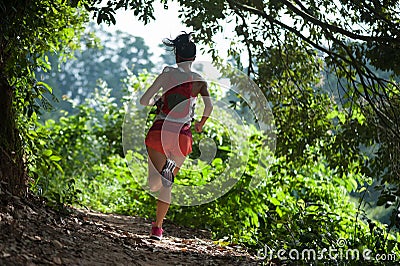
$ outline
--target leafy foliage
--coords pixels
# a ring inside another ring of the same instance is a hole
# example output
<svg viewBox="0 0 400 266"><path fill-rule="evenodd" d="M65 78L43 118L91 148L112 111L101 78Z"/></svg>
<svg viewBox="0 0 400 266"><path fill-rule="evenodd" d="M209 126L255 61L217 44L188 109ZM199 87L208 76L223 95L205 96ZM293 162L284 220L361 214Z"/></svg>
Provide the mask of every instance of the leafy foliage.
<svg viewBox="0 0 400 266"><path fill-rule="evenodd" d="M111 95L119 100L123 97L123 85L122 81L125 77L127 71L131 71L136 74L143 69L151 69L155 66L150 60L151 53L141 37L136 37L124 32L118 31L112 33L107 31L102 27L90 23L86 29L81 41L81 48L73 53L74 60L65 60L57 55L50 55L48 58L54 70L47 72L37 71L36 75L43 81L50 85L53 89L53 93L59 100L65 97L73 99L75 103L79 103L83 102L85 98L89 98L93 92L97 79L100 78L108 84L112 88ZM56 103L52 102L55 107L68 111L72 111L71 104L66 101L61 101ZM45 113L41 117L49 115Z"/></svg>
<svg viewBox="0 0 400 266"><path fill-rule="evenodd" d="M323 153L326 145L321 137L302 148L301 159L291 153L283 154L276 157L269 171L264 168L257 167L259 158L265 155L257 148L262 136L254 128L252 136L249 140L250 154L244 175L231 191L215 201L203 205L191 207L182 207L172 206L168 215L173 221L190 226L211 229L216 239L220 239L221 244L227 241L244 244L256 250L266 245L274 249L285 248L296 248L300 251L312 247L318 249L334 247L341 238L346 239L347 248L362 250L367 247L375 252L400 253L395 234L387 232L385 226L364 216L362 211L350 197L349 192L358 190L358 182L368 181L359 174L357 162L350 164L346 175L339 174L335 169L331 169ZM38 123L37 132L46 131L51 140L53 153L63 157L58 161L64 171L49 168L45 171L41 168L33 170L41 173L40 178L34 187L55 202L82 205L106 212L116 212L126 214L137 214L148 217L154 215L155 207L155 199L146 192L134 181L133 174L145 175L145 165L134 165L135 172L130 172L118 147L121 142L121 124L124 118L124 110L117 107L104 83L99 83L100 87L92 99L78 106L79 114L61 117L58 122L48 121L43 125ZM212 178L212 171L200 176L198 172L183 171L176 179L182 185L200 185ZM323 114L317 119L324 125L331 125L336 118L342 114L331 105L331 109L325 107L314 111ZM151 75L144 73L137 76L131 75L127 80L131 89L136 90L148 86ZM229 150L219 152L212 162L213 168L224 167L224 158ZM260 174L264 181L256 190L250 191L248 185L251 179ZM216 130L211 125L205 128L205 135L217 141L220 135L211 134ZM329 103L329 99L317 94L306 94ZM293 109L288 109L288 113L293 113ZM301 136L309 134L305 130ZM109 132L119 132L109 136ZM110 142L115 135L115 142Z"/></svg>
<svg viewBox="0 0 400 266"><path fill-rule="evenodd" d="M249 59L248 71L271 102L277 120L278 138L276 160L269 172L255 167L260 150L252 149L244 177L227 195L209 204L190 208L171 208L170 217L176 221L196 226L206 225L213 229L216 238L227 236L232 242L241 242L256 248L266 243L272 247L312 247L325 248L345 237L349 247L360 249L367 247L375 252L399 254L398 234L391 233L392 228L399 227L399 188L388 184L388 180L398 182L399 142L399 86L392 78L399 73L398 56L398 1L386 1L384 7L375 1L350 2L300 1L227 1L197 2L181 0L181 14L187 24L197 31L197 39L209 45L215 59L218 53L213 47L212 36L222 30L220 21L230 17L236 24L237 43L244 43L244 47L232 46L228 53L238 62L241 54L247 51ZM25 163L29 164L33 179L33 189L45 195L55 204L79 204L106 211L153 215L154 200L134 183L122 157L120 131L124 113L109 96L110 92L103 83L92 99L80 106L76 115L65 114L57 121L48 120L45 124L37 124L39 104L48 105L43 93L53 91L47 84L37 81L34 72L38 69L50 69L48 52L62 52L66 55L78 47L83 23L88 17L82 6L93 12L99 22L115 22L113 15L118 8L133 9L135 15L147 23L153 17L152 1L108 1L104 7L101 1L30 1L26 4L15 1L1 3L0 72L0 114L3 122L0 128L1 154L0 158L1 178L21 192L25 179ZM377 187L382 195L376 204L393 208L389 225L384 225L365 217L362 209L351 203L348 192L366 193L373 176L380 183ZM339 106L322 90L324 67L338 77L337 87L342 98ZM267 177L258 190L249 191L246 186L253 176ZM182 182L201 183L207 181L186 171ZM214 166L222 167L229 150L221 151L213 162ZM147 84L147 74L131 78L133 87ZM253 137L249 139L249 147L256 147L260 137L255 131ZM391 72L384 78L377 75L374 68ZM290 23L282 23L284 16L290 18Z"/></svg>
<svg viewBox="0 0 400 266"><path fill-rule="evenodd" d="M24 7L23 4L16 4L10 1L1 9L5 12L10 12L6 16L2 16L2 30L3 34L1 43L4 48L3 53L6 55L4 63L6 63L4 71L11 85L15 88L16 96L15 100L17 107L24 111L28 116L38 109L35 99L42 100L41 94L52 89L44 83L40 82L36 82L34 72L38 67L47 72L51 67L48 57L44 56L49 52L54 53L58 52L60 57L69 55L70 51L78 48L78 39L83 30L82 23L87 20L87 16L85 12L78 13L76 9L64 4L63 1L32 1L29 7ZM18 20L19 24L18 28L14 25L13 20ZM29 15L21 11L24 9L29 10ZM29 89L24 87L29 85Z"/></svg>
<svg viewBox="0 0 400 266"><path fill-rule="evenodd" d="M398 184L399 146L399 87L398 82L399 32L398 1L389 1L383 5L375 1L365 1L359 4L352 1L329 2L323 1L230 1L196 2L183 0L179 2L182 7L181 19L196 32L196 40L210 46L209 51L217 61L219 54L214 45L213 36L224 30L222 26L228 20L235 28L232 38L229 53L236 61L240 67L243 63L243 54L247 53L248 61L247 70L274 105L274 113L278 114L278 122L283 121L280 139L285 142L277 145L279 151L293 146L288 152L299 155L305 146L325 135L333 140L323 142L327 145L324 151L331 168L346 174L353 162L358 161L360 165L359 170L366 175L385 182ZM325 100L309 101L308 93L315 93L314 84L325 84L321 76L319 83L309 77L316 74L317 67L320 73L334 73L337 81L333 89L338 91L339 98L335 99L335 103L339 105L340 113L333 122L334 128L327 124L315 124L314 109L323 108ZM280 119L279 115L286 112L288 108L301 110L302 119ZM396 196L396 208L400 207L398 203L399 191L393 192ZM299 136L304 129L308 135L303 139ZM398 218L394 212L393 221L397 220L393 225L398 226ZM365 151L373 151L375 153L366 155Z"/></svg>
<svg viewBox="0 0 400 266"><path fill-rule="evenodd" d="M48 71L51 67L45 55L49 52L67 55L71 50L78 47L78 39L83 29L82 25L88 18L86 12L70 6L63 1L30 1L26 2L16 1L7 1L0 4L0 61L0 114L2 122L0 126L0 145L1 149L0 162L0 179L8 184L8 189L17 194L21 194L26 191L25 187L27 179L25 156L29 156L34 148L30 146L33 132L30 133L31 117L40 107L40 103L47 106L48 102L41 95L45 92L52 92L50 87L45 83L37 81L34 72L38 67Z"/></svg>

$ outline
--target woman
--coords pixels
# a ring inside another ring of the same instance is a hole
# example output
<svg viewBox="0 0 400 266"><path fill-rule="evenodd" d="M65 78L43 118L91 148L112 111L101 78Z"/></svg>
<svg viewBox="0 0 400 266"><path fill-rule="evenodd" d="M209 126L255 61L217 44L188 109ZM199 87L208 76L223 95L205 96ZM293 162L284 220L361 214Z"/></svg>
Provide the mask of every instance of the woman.
<svg viewBox="0 0 400 266"><path fill-rule="evenodd" d="M162 224L169 207L171 198L171 188L175 177L187 156L192 150L192 134L190 128L193 119L196 96L201 95L205 106L201 120L194 124L194 128L196 132L201 132L204 125L211 113L213 108L209 95L207 84L200 75L191 71L191 66L196 56L196 45L191 41L190 37L191 33L183 33L172 40L168 39L162 40L166 46L173 47L177 64L177 68L171 67L166 67L144 94L140 100L141 105L157 105L158 109L158 113L151 128L149 130L146 136L145 142L148 154L148 180L151 192L158 192L158 198L156 210L156 221L152 223L151 238L161 240L163 231ZM162 87L162 95L158 100L155 96Z"/></svg>

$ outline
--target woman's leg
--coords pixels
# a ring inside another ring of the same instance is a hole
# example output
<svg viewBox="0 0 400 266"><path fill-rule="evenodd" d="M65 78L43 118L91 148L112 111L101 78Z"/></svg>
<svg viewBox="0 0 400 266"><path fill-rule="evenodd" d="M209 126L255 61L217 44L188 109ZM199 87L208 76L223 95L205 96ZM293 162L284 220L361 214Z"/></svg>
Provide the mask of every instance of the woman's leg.
<svg viewBox="0 0 400 266"><path fill-rule="evenodd" d="M171 197L171 186L169 188L162 186L160 171L161 172L166 162L167 157L163 154L153 149L148 148L149 162L149 183L151 191L159 191L159 195L157 203L156 215L156 219L155 226L162 227L162 224L170 205ZM174 177L177 174L186 157L182 156L172 156L168 159L174 160L176 164L174 171Z"/></svg>
<svg viewBox="0 0 400 266"><path fill-rule="evenodd" d="M150 191L153 192L159 191L162 186L161 178L161 174L160 173L166 161L166 157L164 154L157 151L151 148L147 147L148 157L148 181L149 183Z"/></svg>
<svg viewBox="0 0 400 266"><path fill-rule="evenodd" d="M160 190L160 193L158 201L157 200L156 219L155 226L160 227L162 227L162 224L170 205L171 193L171 189L172 187L167 188L163 186L162 186ZM175 177L176 176L178 172L186 157L178 157L170 156L173 158L169 158L173 160L174 160L177 166L175 168L173 173Z"/></svg>

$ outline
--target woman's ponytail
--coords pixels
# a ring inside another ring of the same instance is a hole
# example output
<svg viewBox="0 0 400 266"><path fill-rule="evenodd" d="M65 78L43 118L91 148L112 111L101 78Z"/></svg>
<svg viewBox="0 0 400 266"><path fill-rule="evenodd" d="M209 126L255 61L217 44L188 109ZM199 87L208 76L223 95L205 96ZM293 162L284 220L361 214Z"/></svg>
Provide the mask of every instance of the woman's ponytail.
<svg viewBox="0 0 400 266"><path fill-rule="evenodd" d="M171 39L167 38L163 39L163 44L169 47L173 47L173 49L176 55L183 61L189 61L193 60L196 55L196 46L191 40L191 35L193 32L188 33L184 32L182 34L178 35L175 39Z"/></svg>

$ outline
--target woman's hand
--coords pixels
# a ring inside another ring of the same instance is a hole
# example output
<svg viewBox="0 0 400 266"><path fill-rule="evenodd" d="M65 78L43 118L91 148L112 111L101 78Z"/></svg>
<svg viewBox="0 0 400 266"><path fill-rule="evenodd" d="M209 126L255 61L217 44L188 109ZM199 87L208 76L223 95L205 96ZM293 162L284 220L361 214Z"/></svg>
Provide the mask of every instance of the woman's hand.
<svg viewBox="0 0 400 266"><path fill-rule="evenodd" d="M163 103L161 96L157 95L153 98L154 103L154 107L155 105L157 109L156 110L156 114L158 114L162 111L161 110Z"/></svg>
<svg viewBox="0 0 400 266"><path fill-rule="evenodd" d="M196 121L195 126L194 124L195 130L198 134L199 133L203 131L202 130L204 123L203 123Z"/></svg>

